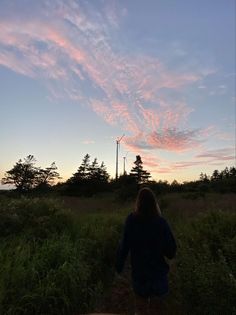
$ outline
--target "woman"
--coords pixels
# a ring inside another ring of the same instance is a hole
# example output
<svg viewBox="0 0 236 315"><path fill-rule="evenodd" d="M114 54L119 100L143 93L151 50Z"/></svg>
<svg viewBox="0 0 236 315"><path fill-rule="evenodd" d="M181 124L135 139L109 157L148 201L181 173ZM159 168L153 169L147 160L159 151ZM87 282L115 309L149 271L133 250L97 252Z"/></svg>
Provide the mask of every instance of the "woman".
<svg viewBox="0 0 236 315"><path fill-rule="evenodd" d="M122 240L120 243L117 254L116 269L118 273L122 272L129 250L131 255L132 279L132 284L135 295L136 305L136 314L160 314L163 304L162 299L168 292L168 280L167 276L169 267L164 257L170 259L174 258L176 251L176 242L167 221L161 215L160 209L153 193L149 188L142 188L139 192L137 197L135 211L129 214L126 220Z"/></svg>

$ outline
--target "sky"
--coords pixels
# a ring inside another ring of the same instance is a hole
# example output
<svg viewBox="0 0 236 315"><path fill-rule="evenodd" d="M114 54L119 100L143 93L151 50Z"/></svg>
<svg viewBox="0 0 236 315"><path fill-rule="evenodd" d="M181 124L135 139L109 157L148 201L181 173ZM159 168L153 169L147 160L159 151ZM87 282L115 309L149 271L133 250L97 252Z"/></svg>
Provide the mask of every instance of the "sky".
<svg viewBox="0 0 236 315"><path fill-rule="evenodd" d="M153 179L183 182L198 179L201 172L211 175L214 169L221 169L235 165L235 71L235 0L149 0L145 1L137 0L40 0L0 0L0 177L18 161L30 154L35 156L38 166L46 167L55 161L63 181L76 172L85 154L104 162L110 175L115 177L115 160L116 140L125 135L120 142L119 157L119 173L123 173L123 157L126 157L126 171L130 170L137 154L141 156L144 169L150 171Z"/></svg>

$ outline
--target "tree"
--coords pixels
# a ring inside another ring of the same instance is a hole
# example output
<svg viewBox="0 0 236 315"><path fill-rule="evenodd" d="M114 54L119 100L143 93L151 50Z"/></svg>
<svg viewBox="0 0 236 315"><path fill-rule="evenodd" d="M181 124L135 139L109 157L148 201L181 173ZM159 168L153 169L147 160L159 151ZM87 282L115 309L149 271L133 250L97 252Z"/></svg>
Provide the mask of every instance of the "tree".
<svg viewBox="0 0 236 315"><path fill-rule="evenodd" d="M19 192L26 192L32 189L41 185L46 185L48 186L53 183L56 178L59 178L59 174L56 171L57 168L54 161L49 168L43 169L35 166L36 160L33 155L29 155L22 161L21 159L14 165L12 169L6 172L4 178L2 178L2 184L13 184Z"/></svg>
<svg viewBox="0 0 236 315"><path fill-rule="evenodd" d="M236 168L234 167L230 167L229 174L229 176L235 178L236 176Z"/></svg>
<svg viewBox="0 0 236 315"><path fill-rule="evenodd" d="M97 158L95 158L89 168L89 174L88 178L91 180L98 180L99 178L99 166L97 160Z"/></svg>
<svg viewBox="0 0 236 315"><path fill-rule="evenodd" d="M37 186L38 188L47 187L53 184L55 180L55 179L59 179L61 178L59 174L56 170L57 170L57 167L54 161L50 166L44 169L38 169L38 173L36 179Z"/></svg>
<svg viewBox="0 0 236 315"><path fill-rule="evenodd" d="M102 162L99 169L99 176L100 174L99 178L101 181L107 183L110 176L109 175L106 169L106 167L103 161Z"/></svg>
<svg viewBox="0 0 236 315"><path fill-rule="evenodd" d="M223 179L229 178L230 176L230 172L227 166L221 173Z"/></svg>
<svg viewBox="0 0 236 315"><path fill-rule="evenodd" d="M67 182L67 193L74 195L82 195L91 196L97 192L106 190L108 183L109 175L106 170L104 162L103 161L99 167L99 165L96 157L90 165L90 158L89 154L86 154L83 159L81 164L78 169Z"/></svg>
<svg viewBox="0 0 236 315"><path fill-rule="evenodd" d="M15 185L16 189L21 192L30 190L35 184L35 180L39 170L34 165L36 161L33 155L28 155L23 162L20 158L16 163L11 170L7 171L4 178L2 178L2 184L11 184Z"/></svg>
<svg viewBox="0 0 236 315"><path fill-rule="evenodd" d="M216 181L220 179L220 174L218 170L214 170L211 177L211 181Z"/></svg>
<svg viewBox="0 0 236 315"><path fill-rule="evenodd" d="M204 183L209 182L209 180L206 174L207 173L202 173L201 171L200 176L200 181L202 182L206 182Z"/></svg>
<svg viewBox="0 0 236 315"><path fill-rule="evenodd" d="M68 181L69 184L76 184L80 183L85 180L89 179L90 173L90 158L89 154L86 154L83 159L81 164L78 169L76 173L74 173L70 179Z"/></svg>
<svg viewBox="0 0 236 315"><path fill-rule="evenodd" d="M135 166L131 169L130 175L134 177L135 178L137 183L140 184L148 182L150 177L151 177L150 173L145 170L143 170L143 165L142 167L143 161L142 163L141 156L137 154L136 159L134 162Z"/></svg>

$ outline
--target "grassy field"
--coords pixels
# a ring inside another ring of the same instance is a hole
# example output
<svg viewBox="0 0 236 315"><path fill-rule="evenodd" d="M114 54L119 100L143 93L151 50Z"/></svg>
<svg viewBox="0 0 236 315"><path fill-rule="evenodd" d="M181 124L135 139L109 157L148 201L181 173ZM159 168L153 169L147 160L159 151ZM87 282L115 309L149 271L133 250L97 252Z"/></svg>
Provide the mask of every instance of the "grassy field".
<svg viewBox="0 0 236 315"><path fill-rule="evenodd" d="M0 314L80 314L85 312L98 311L132 314L134 306L132 292L130 285L130 268L128 262L123 275L115 275L114 265L116 249L122 230L125 217L133 208L134 201L126 202L119 201L110 193L90 198L62 197L57 199L31 198L14 199L1 196L0 205ZM176 259L170 262L170 294L166 301L168 314L230 314L235 314L236 270L235 266L236 256L236 194L214 194L202 195L187 193L166 195L158 198L163 214L169 222L177 239L178 251Z"/></svg>

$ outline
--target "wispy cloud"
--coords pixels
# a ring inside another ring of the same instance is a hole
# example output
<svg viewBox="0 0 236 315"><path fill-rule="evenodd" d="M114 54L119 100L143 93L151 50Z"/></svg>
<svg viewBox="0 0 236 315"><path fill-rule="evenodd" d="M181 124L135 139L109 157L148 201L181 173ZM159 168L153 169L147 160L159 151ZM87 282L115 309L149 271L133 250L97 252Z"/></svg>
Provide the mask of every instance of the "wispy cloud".
<svg viewBox="0 0 236 315"><path fill-rule="evenodd" d="M196 154L196 158L204 158L214 160L218 160L222 161L229 160L234 160L235 149L233 148L222 148L224 149L209 150L201 153L197 155Z"/></svg>
<svg viewBox="0 0 236 315"><path fill-rule="evenodd" d="M228 163L232 162L235 158L234 153L234 148L229 147L227 148L204 151L201 153L194 156L191 160L187 161L180 161L172 163L169 164L169 170L173 172L177 170L181 170L186 169L193 167L200 166L217 166L224 165L226 161Z"/></svg>
<svg viewBox="0 0 236 315"><path fill-rule="evenodd" d="M149 144L151 148L155 148L164 149L177 152L180 151L190 150L191 149L196 148L196 146L199 146L200 142L196 138L197 131L193 130L190 131L188 130L179 131L175 129L165 129L167 130L160 131L156 131L148 135L147 141Z"/></svg>
<svg viewBox="0 0 236 315"><path fill-rule="evenodd" d="M83 144L87 145L92 144L96 143L94 142L96 141L89 139L85 139L87 140L83 140L82 143Z"/></svg>
<svg viewBox="0 0 236 315"><path fill-rule="evenodd" d="M169 151L180 152L192 149L200 146L202 140L197 140L197 130L191 130L193 131L185 130L179 131L175 129L163 129L158 131L154 131L148 134L140 133L133 137L127 137L125 142L127 146L135 148L144 149L160 149Z"/></svg>
<svg viewBox="0 0 236 315"><path fill-rule="evenodd" d="M91 2L66 1L56 0L52 2L44 0L34 4L30 3L28 12L23 10L19 11L17 17L12 12L17 11L18 1L11 1L11 5L7 4L3 5L0 15L0 64L16 72L45 82L53 98L69 98L85 105L98 114L108 124L120 127L128 133L125 142L126 147L134 153L141 150L147 163L151 168L169 172L173 166L162 166L156 157L144 151L159 149L177 152L187 151L200 146L203 140L203 130L189 128L187 122L192 110L185 100L183 92L185 88L201 81L206 76L213 71L191 71L179 72L172 70L160 60L143 53L128 53L122 50L122 39L119 43L119 30L122 25L122 21L128 14L127 10L114 1L104 2L98 2L96 9ZM183 55L188 54L178 46L174 52ZM171 92L175 92L175 98L170 97ZM206 87L202 85L198 85L199 90ZM175 167L182 167L182 164L176 164Z"/></svg>

